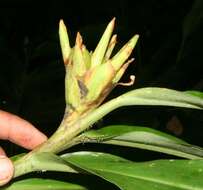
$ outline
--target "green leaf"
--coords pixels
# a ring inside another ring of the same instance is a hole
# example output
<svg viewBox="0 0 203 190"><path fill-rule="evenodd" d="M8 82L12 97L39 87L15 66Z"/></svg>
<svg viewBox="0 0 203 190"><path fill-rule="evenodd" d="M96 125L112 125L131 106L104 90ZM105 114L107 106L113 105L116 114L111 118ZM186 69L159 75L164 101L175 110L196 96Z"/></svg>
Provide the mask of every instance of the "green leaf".
<svg viewBox="0 0 203 190"><path fill-rule="evenodd" d="M31 179L27 179L14 182L11 184L5 187L1 188L0 189L5 190L41 190L86 190L86 188L82 186L79 185L66 182L54 180L48 179L33 178Z"/></svg>
<svg viewBox="0 0 203 190"><path fill-rule="evenodd" d="M203 92L191 90L189 91L185 91L185 93L195 96L196 96L203 99Z"/></svg>
<svg viewBox="0 0 203 190"><path fill-rule="evenodd" d="M200 98L196 96L187 94L184 92L182 92L165 88L149 87L147 88L142 88L134 90L131 91L124 94L105 103L92 112L84 118L83 119L80 124L81 126L85 126L84 128L93 124L106 115L112 111L118 108L123 106L144 105L165 106L169 106L180 107L198 109L203 109L203 100Z"/></svg>
<svg viewBox="0 0 203 190"><path fill-rule="evenodd" d="M156 130L150 128L133 126L121 125L114 125L95 130L91 130L82 134L79 138L83 139L87 139L86 142L95 143L101 143L110 144L129 147L145 149L164 153L173 155L186 158L193 159L203 158L203 149L199 147L191 145L180 139L176 138L172 136Z"/></svg>
<svg viewBox="0 0 203 190"><path fill-rule="evenodd" d="M120 101L127 105L161 105L168 106L183 107L190 108L203 109L203 101L201 98L187 94L183 92L178 91L165 88L149 87L145 88L143 88L131 91L121 96L121 98L124 100Z"/></svg>
<svg viewBox="0 0 203 190"><path fill-rule="evenodd" d="M62 156L66 161L93 174L97 175L114 184L121 188L123 190L195 190L203 190L203 160L160 160L140 163L136 163L116 156L104 153L90 152L79 152L77 153L67 154Z"/></svg>

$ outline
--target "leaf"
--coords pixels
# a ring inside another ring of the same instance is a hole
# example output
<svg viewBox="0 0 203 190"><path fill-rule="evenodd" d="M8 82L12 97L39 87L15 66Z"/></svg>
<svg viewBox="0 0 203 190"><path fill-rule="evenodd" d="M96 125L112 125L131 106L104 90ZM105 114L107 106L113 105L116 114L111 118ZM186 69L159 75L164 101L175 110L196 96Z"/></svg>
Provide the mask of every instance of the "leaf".
<svg viewBox="0 0 203 190"><path fill-rule="evenodd" d="M131 91L121 96L122 100L123 98L123 103L127 105L161 105L168 106L183 107L190 108L203 109L203 101L201 98L187 94L183 92L178 91L165 88L149 87L145 88L143 88Z"/></svg>
<svg viewBox="0 0 203 190"><path fill-rule="evenodd" d="M203 92L195 91L193 90L189 90L191 91L185 91L185 93L195 96L196 96L203 99Z"/></svg>
<svg viewBox="0 0 203 190"><path fill-rule="evenodd" d="M106 127L96 130L91 130L82 134L80 137L82 139L87 139L86 142L95 143L100 143L117 145L145 149L160 152L173 155L190 159L194 159L203 158L203 149L199 147L191 145L180 139L176 138L172 136L156 130L150 128L133 126L121 125L114 125Z"/></svg>
<svg viewBox="0 0 203 190"><path fill-rule="evenodd" d="M131 91L124 94L105 103L92 112L84 118L83 119L80 124L82 126L88 126L92 125L100 119L112 111L118 108L124 106L143 105L164 106L169 106L180 107L198 109L203 109L203 100L200 98L196 96L187 94L184 92L182 92L165 88L149 87L147 88L142 88L134 90Z"/></svg>
<svg viewBox="0 0 203 190"><path fill-rule="evenodd" d="M76 152L78 153L66 154L61 157L68 162L93 174L97 175L114 184L121 188L123 190L188 190L199 190L203 189L203 160L160 160L140 163L136 163L110 154L93 152Z"/></svg>
<svg viewBox="0 0 203 190"><path fill-rule="evenodd" d="M38 190L86 190L86 188L82 186L79 185L66 182L54 180L48 179L33 178L31 179L27 179L14 182L10 185L2 188L2 190Z"/></svg>
<svg viewBox="0 0 203 190"><path fill-rule="evenodd" d="M186 94L183 92L168 89L160 88L143 88L141 89L133 90L110 101L104 104L90 113L80 120L80 127L79 131L83 132L86 129L107 114L113 110L122 106L137 105L159 105L172 106L192 108L199 109L203 109L203 101L201 98ZM54 169L58 167L62 170L72 172L77 172L70 166L63 169L63 162L59 163L54 156L49 158L49 154L47 152L46 155L43 155L45 159L38 154L32 157L30 157L31 161L30 160L22 164L16 164L16 166L20 167L20 165L23 165L23 168L15 168L15 177L33 171L44 170L50 170ZM173 149L173 154L189 158L196 158L202 156L202 152L198 148L196 149L192 147L188 153L188 147L187 150L181 149L185 147L183 145L175 154L174 152L175 148L168 151L165 150L166 153L171 153ZM191 152L196 154L191 157ZM156 150L162 151L160 147ZM180 149L183 153L187 153L182 155L180 151ZM197 154L197 150L201 153ZM48 168L44 169L45 165ZM52 163L54 164L48 164L49 162ZM116 139L120 141L122 139ZM48 159L48 162L45 160ZM155 150L155 148L152 149ZM194 151L191 150L194 149ZM59 164L59 166L56 165ZM51 167L54 166L54 168ZM148 148L149 150L149 145Z"/></svg>

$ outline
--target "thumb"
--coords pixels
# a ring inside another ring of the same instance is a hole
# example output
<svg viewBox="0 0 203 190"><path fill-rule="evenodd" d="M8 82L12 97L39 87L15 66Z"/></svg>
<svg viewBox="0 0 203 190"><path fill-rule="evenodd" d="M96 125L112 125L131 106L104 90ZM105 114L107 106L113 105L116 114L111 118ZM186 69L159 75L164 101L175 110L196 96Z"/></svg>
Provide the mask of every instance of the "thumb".
<svg viewBox="0 0 203 190"><path fill-rule="evenodd" d="M3 155L0 155L0 186L1 186L9 182L13 176L14 172L14 168L12 163L10 159Z"/></svg>

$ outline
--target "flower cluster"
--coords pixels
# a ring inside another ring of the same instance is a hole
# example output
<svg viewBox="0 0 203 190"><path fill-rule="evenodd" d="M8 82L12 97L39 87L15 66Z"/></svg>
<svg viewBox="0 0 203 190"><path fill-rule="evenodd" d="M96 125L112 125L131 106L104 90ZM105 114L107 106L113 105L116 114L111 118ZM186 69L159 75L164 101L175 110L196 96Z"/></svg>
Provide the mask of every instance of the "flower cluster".
<svg viewBox="0 0 203 190"><path fill-rule="evenodd" d="M115 45L116 41L117 35L112 35L115 23L115 17L108 25L97 46L94 52L89 52L83 43L82 37L78 31L77 35L75 45L72 49L70 46L69 39L66 27L61 19L59 26L59 31L60 43L62 51L63 58L66 69L65 88L66 98L66 102L69 107L73 110L79 110L83 107L95 107L99 105L110 92L120 79L128 66L134 59L133 58L129 60L128 59L137 42L139 36L137 35L133 36L128 43L123 46L118 53L117 53L112 57L111 55Z"/></svg>

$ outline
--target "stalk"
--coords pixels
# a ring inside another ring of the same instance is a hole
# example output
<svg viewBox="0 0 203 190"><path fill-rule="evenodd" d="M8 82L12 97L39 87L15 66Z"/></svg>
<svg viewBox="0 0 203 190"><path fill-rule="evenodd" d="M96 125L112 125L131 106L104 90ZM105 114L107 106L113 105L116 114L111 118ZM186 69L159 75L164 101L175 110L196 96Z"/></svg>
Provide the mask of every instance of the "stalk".
<svg viewBox="0 0 203 190"><path fill-rule="evenodd" d="M30 172L32 171L32 160L33 156L37 153L44 152L51 152L56 154L76 144L73 139L85 129L89 127L86 125L80 126L80 124L81 120L88 114L85 114L82 116L73 112L71 115L65 114L66 115L67 115L62 121L56 132L45 142L21 158L15 161L14 164L15 170L14 174L14 178Z"/></svg>
<svg viewBox="0 0 203 190"><path fill-rule="evenodd" d="M36 153L43 152L47 152L58 153L77 144L78 144L77 139L76 137L84 131L88 129L97 121L113 110L123 105L122 101L122 97L118 97L102 105L98 108L97 109L93 109L87 113L82 115L75 115L74 113L64 118L57 131L45 142L38 147L21 158L14 162L15 171L14 176L14 178L30 172L32 171L32 158Z"/></svg>

